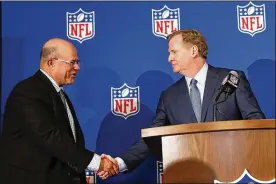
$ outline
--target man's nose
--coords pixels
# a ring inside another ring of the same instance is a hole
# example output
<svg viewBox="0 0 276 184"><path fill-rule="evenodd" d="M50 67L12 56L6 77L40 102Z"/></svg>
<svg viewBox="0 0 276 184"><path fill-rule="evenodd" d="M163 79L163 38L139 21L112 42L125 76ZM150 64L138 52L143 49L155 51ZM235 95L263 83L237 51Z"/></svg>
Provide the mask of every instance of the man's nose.
<svg viewBox="0 0 276 184"><path fill-rule="evenodd" d="M174 59L173 58L170 54L168 57L168 62L170 62Z"/></svg>
<svg viewBox="0 0 276 184"><path fill-rule="evenodd" d="M76 70L80 70L80 65L77 63L75 63L74 68Z"/></svg>

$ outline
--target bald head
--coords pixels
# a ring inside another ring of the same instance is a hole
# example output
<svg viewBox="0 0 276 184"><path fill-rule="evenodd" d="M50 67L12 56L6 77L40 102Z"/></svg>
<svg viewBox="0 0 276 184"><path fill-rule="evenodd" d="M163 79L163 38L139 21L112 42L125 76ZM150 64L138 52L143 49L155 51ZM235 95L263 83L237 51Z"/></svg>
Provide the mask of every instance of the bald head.
<svg viewBox="0 0 276 184"><path fill-rule="evenodd" d="M41 69L49 75L52 79L56 81L57 84L61 86L71 84L74 82L76 74L80 68L79 63L79 61L76 48L69 42L65 40L57 38L55 38L46 42L43 46L40 56L41 57L40 62L40 69Z"/></svg>
<svg viewBox="0 0 276 184"><path fill-rule="evenodd" d="M46 62L51 59L59 57L60 54L64 53L64 51L69 50L71 49L76 50L74 46L69 42L65 40L58 38L54 38L49 40L43 45L43 47L40 53L40 63L42 64Z"/></svg>

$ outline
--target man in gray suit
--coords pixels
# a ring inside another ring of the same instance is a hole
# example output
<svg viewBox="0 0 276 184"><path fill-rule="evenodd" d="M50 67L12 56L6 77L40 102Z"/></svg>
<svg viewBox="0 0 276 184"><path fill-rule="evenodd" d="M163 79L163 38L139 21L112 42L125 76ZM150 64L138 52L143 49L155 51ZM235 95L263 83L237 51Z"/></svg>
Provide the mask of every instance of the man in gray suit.
<svg viewBox="0 0 276 184"><path fill-rule="evenodd" d="M183 75L183 77L167 89L162 92L158 104L155 117L151 126L154 127L187 123L209 122L213 121L213 108L214 100L219 89L224 80L230 73L234 73L239 80L238 86L234 89L232 93L224 93L217 99L219 103L217 107L221 113L217 113L217 121L249 119L265 119L265 115L261 110L243 71L233 71L230 69L214 67L207 63L208 47L205 39L200 32L192 29L186 30L179 30L168 36L169 46L169 57L168 59L172 66L174 72ZM141 139L126 153L115 159L108 155L102 155L102 157L108 158L114 163L119 165L120 172L126 171L128 172L133 170L145 160L149 154L149 150L145 142ZM99 176L104 179L109 177L108 172L100 172Z"/></svg>

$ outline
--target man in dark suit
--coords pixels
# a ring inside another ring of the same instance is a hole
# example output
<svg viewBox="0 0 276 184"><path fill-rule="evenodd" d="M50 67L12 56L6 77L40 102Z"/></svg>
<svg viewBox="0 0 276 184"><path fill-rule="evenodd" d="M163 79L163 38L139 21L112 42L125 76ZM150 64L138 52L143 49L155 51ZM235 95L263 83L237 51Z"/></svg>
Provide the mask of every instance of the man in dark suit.
<svg viewBox="0 0 276 184"><path fill-rule="evenodd" d="M179 30L168 36L169 46L169 57L168 59L172 66L174 72L183 75L181 79L161 93L154 120L151 127L188 123L209 122L213 121L213 102L217 91L225 78L231 70L229 69L213 67L206 62L208 51L206 40L198 31L190 29L185 30ZM218 101L217 109L222 113L217 113L217 120L222 121L230 120L253 119L264 119L265 115L261 110L243 71L235 71L240 80L237 88L231 95L221 95ZM149 150L145 142L141 139L126 153L115 159L108 155L102 155L102 157L108 158L114 163L119 165L120 172L133 170L145 160L149 154ZM99 176L104 179L109 177L108 173L100 171Z"/></svg>
<svg viewBox="0 0 276 184"><path fill-rule="evenodd" d="M74 83L76 75L80 68L77 52L75 47L69 42L58 38L54 38L46 42L41 50L40 69L32 76L18 83L13 89L6 103L3 121L3 130L1 139L0 164L0 183L7 184L82 184L86 183L84 171L87 168L96 172L101 171L107 172L111 175L118 173L118 168L107 159L103 159L94 152L85 149L84 137L72 104L70 100L63 90L63 86Z"/></svg>

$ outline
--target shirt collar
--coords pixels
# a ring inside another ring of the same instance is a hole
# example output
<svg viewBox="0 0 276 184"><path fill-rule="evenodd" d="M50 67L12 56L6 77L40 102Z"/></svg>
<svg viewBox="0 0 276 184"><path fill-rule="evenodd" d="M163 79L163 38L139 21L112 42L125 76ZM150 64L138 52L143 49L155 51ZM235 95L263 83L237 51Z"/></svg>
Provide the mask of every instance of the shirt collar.
<svg viewBox="0 0 276 184"><path fill-rule="evenodd" d="M205 83L208 69L208 65L205 61L205 63L198 73L195 75L194 79L196 79L199 85L203 85L204 87ZM190 86L190 81L191 83L192 78L185 76L188 86Z"/></svg>
<svg viewBox="0 0 276 184"><path fill-rule="evenodd" d="M57 92L60 92L58 91L63 90L63 88L59 86L53 78L49 76L46 72L41 69L39 70L50 80Z"/></svg>

